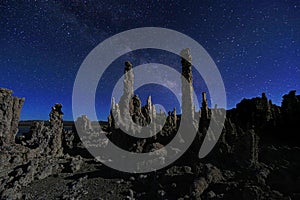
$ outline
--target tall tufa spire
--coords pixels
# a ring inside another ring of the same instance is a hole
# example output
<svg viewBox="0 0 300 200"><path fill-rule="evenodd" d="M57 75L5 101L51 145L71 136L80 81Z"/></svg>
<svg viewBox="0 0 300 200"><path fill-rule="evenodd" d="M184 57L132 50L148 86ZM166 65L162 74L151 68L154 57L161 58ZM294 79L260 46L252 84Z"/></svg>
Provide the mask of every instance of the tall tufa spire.
<svg viewBox="0 0 300 200"><path fill-rule="evenodd" d="M134 82L134 76L132 68L132 64L128 61L126 63L125 61L124 78L124 82L123 80L124 86L123 94L122 96L119 103L120 114L123 121L125 122L131 119L132 109L130 105L132 99L134 95L134 86L133 88Z"/></svg>
<svg viewBox="0 0 300 200"><path fill-rule="evenodd" d="M209 117L209 110L207 101L207 97L205 92L203 92L202 95L202 100L201 115L201 119L203 119L207 120Z"/></svg>
<svg viewBox="0 0 300 200"><path fill-rule="evenodd" d="M193 85L192 74L192 57L190 51L190 49L186 48L181 51L180 56L181 54L182 74L182 115L184 115L187 120L194 120L194 113L193 106L194 108L193 97L193 88L192 83Z"/></svg>

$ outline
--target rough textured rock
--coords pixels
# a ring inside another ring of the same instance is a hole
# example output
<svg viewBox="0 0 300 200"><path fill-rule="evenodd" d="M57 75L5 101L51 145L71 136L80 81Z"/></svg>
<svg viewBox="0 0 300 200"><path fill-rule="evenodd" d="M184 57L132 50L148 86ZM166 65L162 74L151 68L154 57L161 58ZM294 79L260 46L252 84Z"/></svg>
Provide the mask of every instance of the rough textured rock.
<svg viewBox="0 0 300 200"><path fill-rule="evenodd" d="M82 115L81 117L77 118L77 122L76 123L79 127L80 128L84 131L91 131L93 130L91 121L88 119L87 115Z"/></svg>
<svg viewBox="0 0 300 200"><path fill-rule="evenodd" d="M21 109L23 105L24 101L24 98L21 99L17 97L13 97L12 94L13 92L10 90L2 88L0 88L0 146L5 145L10 145L14 143L15 143L15 137L18 131L18 126L20 115Z"/></svg>
<svg viewBox="0 0 300 200"><path fill-rule="evenodd" d="M142 103L140 99L137 94L134 94L133 86L134 82L134 76L132 68L132 64L129 62L125 62L124 79L124 87L123 94L118 104L116 104L113 97L110 114L108 117L109 124L109 128L116 129L120 128L127 131L131 130L132 133L140 130L133 129L132 122L133 122L141 126L145 126L151 123L151 115L153 104L152 106L151 97L148 97L146 105L142 107Z"/></svg>
<svg viewBox="0 0 300 200"><path fill-rule="evenodd" d="M54 154L61 155L63 150L62 147L63 128L63 113L61 109L62 109L62 104L55 104L52 108L52 110L49 115L50 117L50 127L53 138L53 140L50 148L52 149L52 153Z"/></svg>
<svg viewBox="0 0 300 200"><path fill-rule="evenodd" d="M0 167L1 171L0 176L0 199L20 199L21 197L19 192L20 188L29 184L35 180L44 179L49 176L55 174L60 173L62 169L57 158L58 152L62 153L62 148L61 139L63 131L61 105L57 103L52 109L50 116L50 126L45 126L43 121L33 122L29 132L21 136L17 141L19 143L15 143L15 135L11 131L11 135L3 140L5 145L0 146L0 157L1 163ZM12 92L6 90L5 105L8 106L4 111L2 116L4 120L0 119L3 122L10 119L11 127L7 130L17 130L17 126L14 124L18 122L21 106L24 100L10 96ZM6 131L4 131L0 132L6 134ZM17 112L15 113L9 113L10 112Z"/></svg>
<svg viewBox="0 0 300 200"><path fill-rule="evenodd" d="M141 125L144 125L146 121L144 120L146 120L142 113L141 102L141 101L138 96L139 95L134 95L131 100L130 103L132 109L130 110L131 116L132 119L134 123Z"/></svg>
<svg viewBox="0 0 300 200"><path fill-rule="evenodd" d="M191 190L191 195L192 199L196 200L200 200L201 198L201 196L206 189L207 189L209 185L206 180L202 177L200 178L195 180L192 185Z"/></svg>
<svg viewBox="0 0 300 200"><path fill-rule="evenodd" d="M133 87L134 81L134 76L132 68L132 64L129 62L125 62L124 79L124 87L123 94L120 100L119 105L120 112L122 120L125 124L127 122L128 124L128 120L131 119L131 116L133 112L133 106L131 101L134 95L134 91Z"/></svg>
<svg viewBox="0 0 300 200"><path fill-rule="evenodd" d="M61 198L67 200L72 199L77 200L84 198L84 195L87 194L87 191L83 189L83 183L87 180L87 176L83 177L78 179L80 180L78 180L74 181L67 186L69 186L67 191L65 191Z"/></svg>
<svg viewBox="0 0 300 200"><path fill-rule="evenodd" d="M258 142L259 140L257 134L253 131L255 130L249 130L239 137L235 144L234 145L233 153L238 162L242 164L242 163L247 165L245 166L254 166L258 164Z"/></svg>
<svg viewBox="0 0 300 200"><path fill-rule="evenodd" d="M41 154L46 155L51 154L50 143L51 145L51 140L52 140L49 127L45 126L44 123L45 122L40 121L42 122L35 121L31 127L29 132L24 134L24 139L22 140L22 144L29 148L34 149L39 147L40 151Z"/></svg>
<svg viewBox="0 0 300 200"><path fill-rule="evenodd" d="M202 99L201 114L201 120L208 120L210 118L209 113L208 103L207 99L206 94L204 91L202 94Z"/></svg>
<svg viewBox="0 0 300 200"><path fill-rule="evenodd" d="M183 118L189 121L193 121L194 119L194 112L193 91L192 62L192 58L191 54L190 49L186 48L188 49L183 49L180 54L181 55L182 73L182 115L186 117Z"/></svg>

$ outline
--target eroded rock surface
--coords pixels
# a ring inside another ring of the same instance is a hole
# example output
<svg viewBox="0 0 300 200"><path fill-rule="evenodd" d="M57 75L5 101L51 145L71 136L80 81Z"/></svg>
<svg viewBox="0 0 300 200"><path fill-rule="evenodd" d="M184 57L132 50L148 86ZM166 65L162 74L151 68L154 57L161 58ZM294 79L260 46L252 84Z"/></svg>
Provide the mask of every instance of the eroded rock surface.
<svg viewBox="0 0 300 200"><path fill-rule="evenodd" d="M18 130L18 126L20 115L21 109L23 105L25 99L12 96L12 91L7 89L1 88L0 89L0 146L8 146L14 143L15 141L15 135L17 134Z"/></svg>

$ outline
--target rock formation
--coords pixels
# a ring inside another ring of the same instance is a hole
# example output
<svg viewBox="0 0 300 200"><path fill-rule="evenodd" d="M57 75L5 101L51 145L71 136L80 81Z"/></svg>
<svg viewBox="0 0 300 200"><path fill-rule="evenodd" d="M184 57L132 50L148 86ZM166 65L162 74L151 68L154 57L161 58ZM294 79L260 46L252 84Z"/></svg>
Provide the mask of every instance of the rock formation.
<svg viewBox="0 0 300 200"><path fill-rule="evenodd" d="M24 101L24 98L21 99L17 97L13 97L12 94L13 92L10 90L2 88L0 88L0 146L4 145L10 145L14 143L15 143L15 137L18 131L18 126L20 115L21 109L23 105Z"/></svg>
<svg viewBox="0 0 300 200"><path fill-rule="evenodd" d="M202 94L202 100L201 115L201 119L203 120L207 120L211 117L209 115L209 111L208 104L206 94L204 91Z"/></svg>
<svg viewBox="0 0 300 200"><path fill-rule="evenodd" d="M30 129L30 131L17 139L15 144L15 131L17 130L21 106L25 100L10 96L13 93L9 90L1 89L1 111L0 121L3 126L0 131L1 136L6 136L10 134L8 137L1 137L3 144L0 148L0 158L1 162L0 167L0 199L19 199L24 198L20 192L19 193L21 187L25 187L33 181L43 179L51 175L59 173L63 170L59 163L67 162L62 159L59 161L58 155L62 156L62 134L63 132L61 104L56 104L52 109L50 116L50 126L45 126L43 121L34 122ZM6 126L8 122L10 125Z"/></svg>
<svg viewBox="0 0 300 200"><path fill-rule="evenodd" d="M145 126L151 123L151 114L153 107L151 100L151 96L148 97L146 105L142 107L142 103L138 95L134 93L134 76L131 62L125 62L124 79L124 87L123 94L118 104L116 104L113 97L110 114L108 117L109 127L115 129L120 127L124 130L129 130L132 132L140 131L132 128L132 123L135 123L141 126Z"/></svg>
<svg viewBox="0 0 300 200"><path fill-rule="evenodd" d="M29 132L23 134L24 138L22 138L21 142L23 145L32 149L40 148L41 149L43 154L46 155L51 154L50 144L51 144L53 138L51 136L49 127L45 126L43 121L35 121L31 127Z"/></svg>
<svg viewBox="0 0 300 200"><path fill-rule="evenodd" d="M87 115L82 115L82 116L77 118L76 124L77 126L76 128L81 130L82 131L91 131L93 130L91 121L88 119Z"/></svg>
<svg viewBox="0 0 300 200"><path fill-rule="evenodd" d="M259 139L257 135L254 131L255 130L249 130L236 139L236 142L232 144L233 152L234 156L236 160L240 165L249 166L256 166L258 163L258 154L259 144L258 146Z"/></svg>
<svg viewBox="0 0 300 200"><path fill-rule="evenodd" d="M49 115L50 117L50 126L51 132L53 139L53 141L51 145L52 153L55 154L59 155L62 154L62 146L63 128L63 121L62 116L63 118L63 112L61 111L62 107L62 104L55 104L52 108L52 109Z"/></svg>
<svg viewBox="0 0 300 200"><path fill-rule="evenodd" d="M123 122L128 124L133 112L132 98L134 97L134 76L132 66L133 65L129 62L125 62L124 79L124 85L123 94L120 100L119 105L122 123Z"/></svg>
<svg viewBox="0 0 300 200"><path fill-rule="evenodd" d="M259 97L251 99L243 99L235 109L229 110L225 122L221 136L214 148L205 159L198 159L198 152L203 138L207 135L209 140L216 140L215 133L207 128L211 124L220 124L218 118L224 113L222 108L209 108L206 93L202 93L202 104L199 116L199 127L197 136L190 148L185 152L183 156L166 168L148 174L124 174L108 168L94 159L85 148L90 148L104 150L111 141L124 150L139 153L150 153L154 158L145 164L153 162L159 164L164 163L171 156L176 154L181 150L175 147L169 148L164 148L174 137L184 115L187 124L184 128L184 134L189 134L190 126L196 122L194 112L191 61L191 55L189 49L184 49L181 54L183 84L182 115L178 114L175 108L172 112L168 112L166 123L157 127L155 122L166 118L165 113L161 112L157 113L150 96L144 106L137 94L133 91L134 76L130 62L125 63L124 93L118 105L113 98L108 124L101 122L105 128L101 130L94 129L91 122L86 115L79 117L73 130L64 130L62 104L55 104L49 114L50 120L46 122L42 121L33 122L29 131L15 138L21 108L24 100L12 96L12 91L5 89L0 89L0 199L93 199L100 196L106 199L123 199L124 195L129 199L238 199L246 200L251 199L298 199L300 195L299 172L300 163L299 156L300 150L298 140L298 124L300 120L300 97L295 90L284 96L281 107L273 104L264 93ZM120 127L133 130L135 124L146 129L134 129L136 135L151 127L151 137L142 139L127 135ZM104 163L113 161L108 158L101 158ZM108 192L101 192L106 188Z"/></svg>
<svg viewBox="0 0 300 200"><path fill-rule="evenodd" d="M173 110L173 117L174 121L173 124L174 122L174 127L177 128L177 112L175 107Z"/></svg>
<svg viewBox="0 0 300 200"><path fill-rule="evenodd" d="M139 95L134 95L131 100L131 104L130 104L132 108L130 111L132 119L134 123L142 125L145 120L142 114L141 105L141 101L138 96Z"/></svg>
<svg viewBox="0 0 300 200"><path fill-rule="evenodd" d="M298 123L299 123L300 119L299 117L300 111L300 95L296 96L296 90L289 92L289 94L283 96L282 107L281 105L282 112L282 116L285 123L289 124L289 126L292 126Z"/></svg>
<svg viewBox="0 0 300 200"><path fill-rule="evenodd" d="M252 99L244 99L239 103L237 105L236 109L233 109L227 112L232 121L245 130L253 129L253 127L257 131L263 127L266 127L270 125L273 126L277 123L280 123L280 108L272 103L272 102L268 100L265 93L263 93L261 97L257 97Z"/></svg>
<svg viewBox="0 0 300 200"><path fill-rule="evenodd" d="M186 117L183 118L190 122L194 120L194 114L193 91L192 62L192 58L191 54L190 49L186 48L188 49L183 49L180 54L181 55L182 73L182 115Z"/></svg>
<svg viewBox="0 0 300 200"><path fill-rule="evenodd" d="M151 117L152 119L151 113L154 106L152 104L151 97L150 95L147 99L147 101L146 105L142 107L142 114L144 118L144 124L143 124L144 126L147 125L151 123Z"/></svg>

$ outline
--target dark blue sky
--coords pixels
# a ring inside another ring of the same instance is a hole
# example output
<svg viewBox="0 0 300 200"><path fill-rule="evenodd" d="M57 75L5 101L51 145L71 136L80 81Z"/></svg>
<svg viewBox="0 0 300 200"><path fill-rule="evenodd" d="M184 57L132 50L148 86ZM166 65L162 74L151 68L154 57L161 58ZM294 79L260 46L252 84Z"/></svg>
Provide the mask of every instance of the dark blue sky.
<svg viewBox="0 0 300 200"><path fill-rule="evenodd" d="M233 107L243 98L249 98L257 96L264 92L277 104L280 104L282 95L293 89L300 91L300 1L294 1L226 1L166 1L162 2L130 1L130 3L123 1L22 1L1 0L0 5L0 87L12 89L15 95L26 99L21 116L22 119L48 119L48 114L52 105L58 102L62 103L65 114L65 119L72 119L71 101L73 84L80 65L89 52L101 42L112 35L132 28L153 26L169 28L184 33L199 42L207 51L216 63L223 78L227 94L229 108ZM120 58L110 66L107 76L107 85L101 86L97 95L97 107L101 107L102 112L98 115L100 119L105 119L108 113L110 101L109 97L112 84L123 74L123 62L129 58L135 66L143 63L154 62L168 64L180 71L180 59L166 53L140 51ZM150 92L159 91L152 95L154 103L166 104L166 108L171 108L173 104L171 95L162 98L163 88L149 86L139 90L140 95L143 101ZM198 90L206 90L197 74L194 86Z"/></svg>

